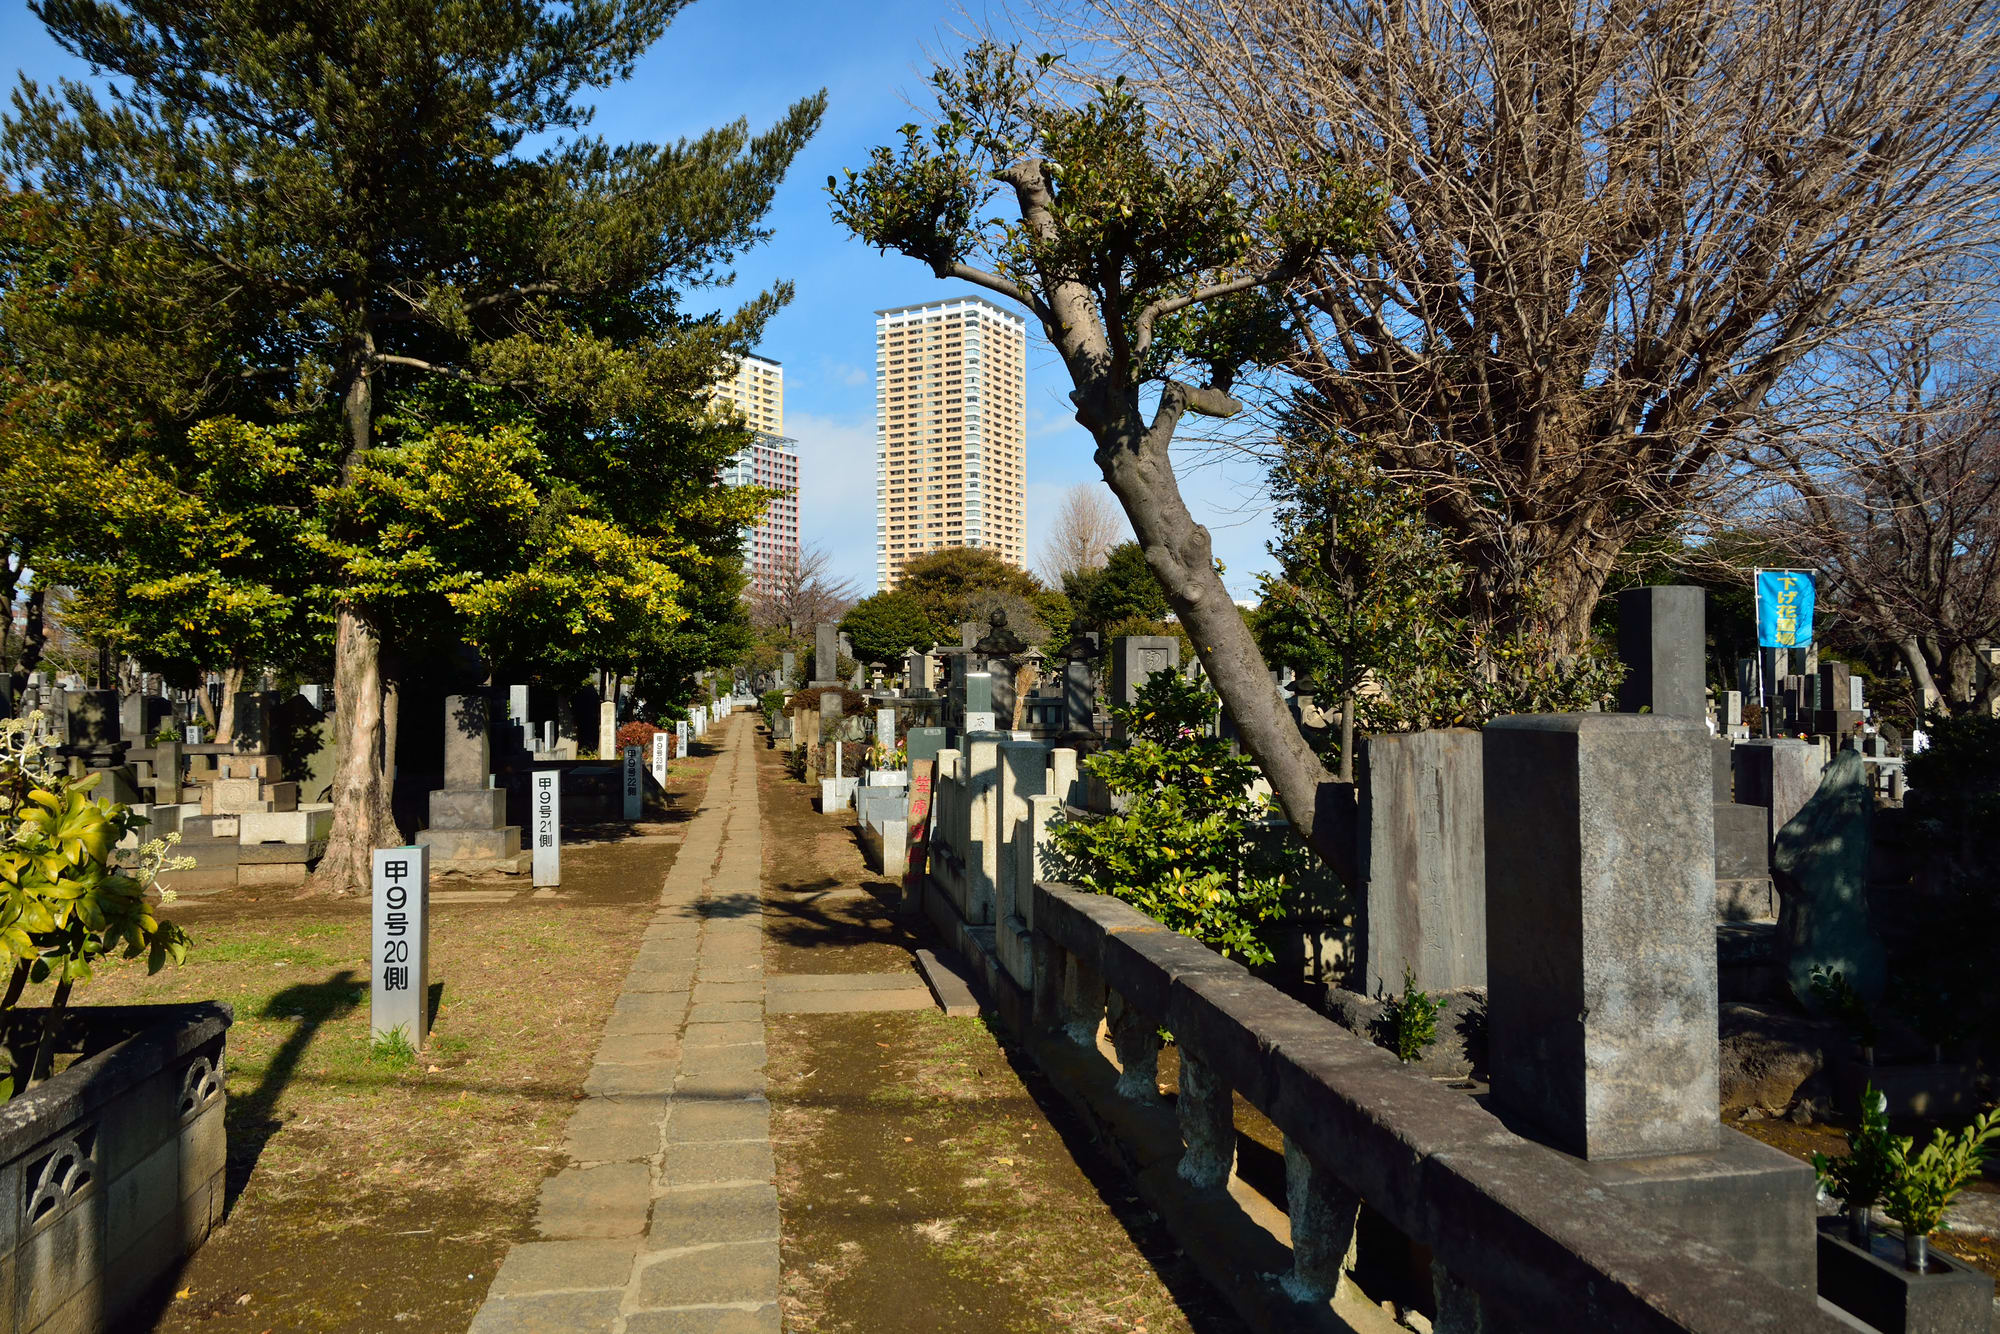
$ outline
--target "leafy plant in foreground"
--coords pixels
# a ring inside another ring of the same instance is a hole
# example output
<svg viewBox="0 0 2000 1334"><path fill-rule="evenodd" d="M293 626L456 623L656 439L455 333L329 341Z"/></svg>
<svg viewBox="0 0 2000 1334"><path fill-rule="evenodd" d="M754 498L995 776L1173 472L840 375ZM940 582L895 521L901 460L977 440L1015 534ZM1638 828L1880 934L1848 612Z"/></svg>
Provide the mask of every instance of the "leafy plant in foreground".
<svg viewBox="0 0 2000 1334"><path fill-rule="evenodd" d="M1416 987L1414 971L1406 964L1402 994L1389 995L1384 987L1377 992L1382 1005L1379 1032L1385 1043L1404 1064L1416 1062L1437 1039L1438 1022L1444 1004L1427 992Z"/></svg>
<svg viewBox="0 0 2000 1334"><path fill-rule="evenodd" d="M1162 671L1141 686L1133 707L1113 709L1132 739L1125 748L1101 751L1085 761L1085 768L1127 801L1122 813L1059 821L1050 827L1057 873L1088 889L1120 898L1168 927L1251 964L1270 962L1274 953L1258 932L1290 906L1309 860L1304 851L1274 830L1272 800L1256 791L1259 767L1211 732L1218 705L1209 689Z"/></svg>

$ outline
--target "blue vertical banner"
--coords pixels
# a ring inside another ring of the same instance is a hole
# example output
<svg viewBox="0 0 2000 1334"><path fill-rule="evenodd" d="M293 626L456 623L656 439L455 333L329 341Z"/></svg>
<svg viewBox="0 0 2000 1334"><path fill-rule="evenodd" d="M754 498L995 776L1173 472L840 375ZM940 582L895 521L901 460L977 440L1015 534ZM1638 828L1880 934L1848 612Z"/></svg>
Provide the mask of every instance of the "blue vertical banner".
<svg viewBox="0 0 2000 1334"><path fill-rule="evenodd" d="M1760 570L1755 573L1758 641L1760 648L1804 648L1813 642L1814 583L1811 574L1796 571Z"/></svg>

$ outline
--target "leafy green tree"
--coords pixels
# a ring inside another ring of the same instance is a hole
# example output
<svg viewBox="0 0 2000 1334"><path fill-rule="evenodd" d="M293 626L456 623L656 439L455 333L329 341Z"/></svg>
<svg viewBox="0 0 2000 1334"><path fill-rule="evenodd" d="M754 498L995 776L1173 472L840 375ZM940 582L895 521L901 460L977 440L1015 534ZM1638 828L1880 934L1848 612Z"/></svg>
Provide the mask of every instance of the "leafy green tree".
<svg viewBox="0 0 2000 1334"><path fill-rule="evenodd" d="M1162 622L1170 610L1166 596L1146 560L1144 551L1135 541L1114 546L1102 567L1073 576L1072 602L1079 606L1079 619L1086 628L1100 631L1115 623L1136 618Z"/></svg>
<svg viewBox="0 0 2000 1334"><path fill-rule="evenodd" d="M370 456L385 445L384 411L444 384L503 388L538 427L554 478L591 486L611 534L580 525L550 561L655 560L677 513L694 508L713 534L741 524L754 507L710 496L714 466L742 444L742 429L698 410L725 353L745 347L789 291L765 292L728 318L692 319L680 309L684 289L727 281L734 256L767 236L761 223L779 179L822 115L823 96L804 99L760 137L738 122L676 145L612 145L586 133L589 92L627 77L685 0L473 0L442 7L425 0L335 0L310 10L229 3L193 8L166 0L40 0L33 7L61 46L112 76L109 91L22 84L5 127L8 160L59 208L149 345L168 346L191 323L193 352L174 363L137 362L138 373L175 375L181 398L250 420L303 419L334 478L329 537L361 570L332 608L340 751L334 828L318 883L336 891L365 884L370 849L394 835L384 786L383 645L403 631L365 556L383 536L368 527ZM73 323L71 360L122 382L104 335ZM122 263L142 240L147 263Z"/></svg>
<svg viewBox="0 0 2000 1334"><path fill-rule="evenodd" d="M1294 841L1270 837L1271 800L1255 793L1257 765L1213 734L1218 703L1206 686L1163 671L1141 685L1133 705L1112 710L1128 729L1130 745L1098 751L1085 761L1086 768L1127 801L1122 811L1108 816L1067 819L1051 824L1050 836L1060 876L1093 891L1119 897L1167 926L1253 964L1271 961L1273 952L1261 929L1303 898L1296 887L1306 882L1306 853Z"/></svg>
<svg viewBox="0 0 2000 1334"><path fill-rule="evenodd" d="M1266 290L1299 275L1315 260L1356 250L1381 208L1371 191L1305 159L1287 173L1299 192L1274 209L1257 206L1233 159L1181 140L1120 81L1085 94L1056 76L1054 56L1024 62L1015 51L985 43L931 77L941 115L930 133L908 125L899 146L878 146L864 169L829 181L835 217L865 242L923 261L937 277L968 282L1017 302L1035 317L1071 377L1077 421L1091 434L1102 476L1123 507L1149 563L1293 826L1345 873L1352 873L1351 811L1316 835L1325 768L1272 690L1259 648L1220 579L1208 532L1189 514L1172 467L1170 445L1186 413L1227 418L1242 410L1230 391L1244 368L1271 364L1284 355L1288 334L1282 310ZM1005 216L988 206L1004 194Z"/></svg>
<svg viewBox="0 0 2000 1334"><path fill-rule="evenodd" d="M1309 676L1321 705L1337 712L1338 725L1317 741L1336 763L1340 781L1352 781L1356 733L1398 732L1479 723L1502 713L1573 711L1606 702L1618 678L1618 664L1601 636L1575 654L1531 616L1519 618L1503 633L1480 628L1470 616L1464 593L1466 571L1413 495L1344 442L1292 437L1271 476L1279 538L1271 547L1280 571L1263 579L1258 632L1268 654Z"/></svg>
<svg viewBox="0 0 2000 1334"><path fill-rule="evenodd" d="M985 548L948 547L913 558L904 567L893 590L914 600L928 619L935 642L958 643L960 623L985 617L978 614L983 600L996 595L1018 599L1028 605L1044 590L1033 575Z"/></svg>
<svg viewBox="0 0 2000 1334"><path fill-rule="evenodd" d="M927 649L936 642L931 622L920 602L906 591L887 591L863 599L847 612L839 626L848 633L859 661L866 663L893 663L911 649Z"/></svg>

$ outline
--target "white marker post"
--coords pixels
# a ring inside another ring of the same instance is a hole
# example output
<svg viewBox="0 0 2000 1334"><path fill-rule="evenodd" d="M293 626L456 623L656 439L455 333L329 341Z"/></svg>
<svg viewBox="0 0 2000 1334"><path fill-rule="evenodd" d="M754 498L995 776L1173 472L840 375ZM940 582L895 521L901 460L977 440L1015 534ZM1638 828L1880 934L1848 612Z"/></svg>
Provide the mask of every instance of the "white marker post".
<svg viewBox="0 0 2000 1334"><path fill-rule="evenodd" d="M675 723L676 755L684 759L688 757L689 745L691 735L690 722L683 720Z"/></svg>
<svg viewBox="0 0 2000 1334"><path fill-rule="evenodd" d="M652 774L657 784L664 790L667 781L669 760L669 734L662 730L653 733L651 758Z"/></svg>
<svg viewBox="0 0 2000 1334"><path fill-rule="evenodd" d="M558 887L561 882L561 817L560 770L538 770L533 772L531 786L531 812L533 839L532 858L532 882L535 887Z"/></svg>
<svg viewBox="0 0 2000 1334"><path fill-rule="evenodd" d="M428 986L428 849L420 845L373 851L373 969L370 1028L371 1042L400 1030L412 1048L421 1049L427 1040L429 1021Z"/></svg>
<svg viewBox="0 0 2000 1334"><path fill-rule="evenodd" d="M641 747L633 743L622 748L623 767L623 818L627 821L637 821L641 815L644 791L644 766Z"/></svg>

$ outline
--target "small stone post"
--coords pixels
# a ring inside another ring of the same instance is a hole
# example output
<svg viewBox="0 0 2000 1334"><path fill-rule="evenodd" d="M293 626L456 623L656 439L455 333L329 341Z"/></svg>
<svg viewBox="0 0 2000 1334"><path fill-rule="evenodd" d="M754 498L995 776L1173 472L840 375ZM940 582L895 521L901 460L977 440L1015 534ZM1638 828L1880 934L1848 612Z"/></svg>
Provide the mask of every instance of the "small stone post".
<svg viewBox="0 0 2000 1334"><path fill-rule="evenodd" d="M1234 1168L1236 1151L1232 1091L1217 1073L1185 1050L1181 1054L1177 1111L1185 1151L1176 1170L1181 1179L1200 1189L1224 1188Z"/></svg>
<svg viewBox="0 0 2000 1334"><path fill-rule="evenodd" d="M1281 1281L1281 1287L1295 1302L1318 1303L1335 1298L1346 1269L1352 1265L1360 1202L1359 1195L1332 1173L1314 1164L1302 1148L1287 1135L1285 1142L1286 1188L1294 1258L1293 1268Z"/></svg>

